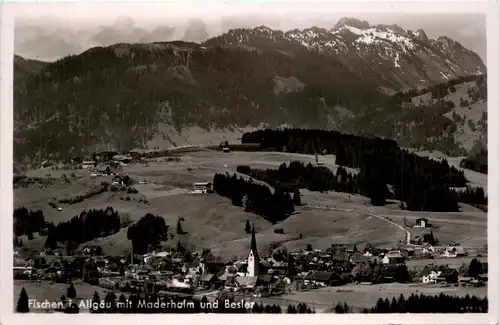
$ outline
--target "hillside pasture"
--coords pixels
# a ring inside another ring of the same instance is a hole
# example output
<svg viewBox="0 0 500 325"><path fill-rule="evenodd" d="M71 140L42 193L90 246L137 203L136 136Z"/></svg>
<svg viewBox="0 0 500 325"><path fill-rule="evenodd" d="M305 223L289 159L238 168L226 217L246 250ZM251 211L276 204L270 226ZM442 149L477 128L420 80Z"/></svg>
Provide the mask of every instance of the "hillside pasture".
<svg viewBox="0 0 500 325"><path fill-rule="evenodd" d="M287 219L275 225L255 214L244 212L242 208L233 206L229 199L213 194L188 194L194 182L212 181L215 173L233 173L238 165L248 165L253 168L276 168L282 163L296 160L314 164L314 155L268 152L223 152L204 149L199 151L180 154L178 162L157 158L146 164L128 164L123 170L134 180L148 183L134 185L139 193L130 195L125 192L106 192L73 204L62 205L63 211L59 212L48 205L48 199L74 195L106 181L110 181L110 177L90 178L90 171L78 171L80 178L73 180L69 183L59 180L51 186L42 189L35 187L19 188L14 191L15 206L23 206L33 210L40 209L44 212L46 220L56 222L68 220L85 209L103 209L110 206L134 222L148 213L164 217L174 237L163 246L175 246L179 240L185 247L198 250L209 248L225 257L247 255L251 237L244 230L245 220L254 223L257 231L259 250L266 252L272 243L278 243L289 250L304 249L309 243L315 248L325 249L333 243L359 243L370 242L378 246L390 246L404 239L404 231L382 219L367 216L364 211L390 217L395 222L402 225L405 217L410 224L418 217L426 217L439 227L433 231L442 243L453 240L461 242L465 245L482 246L487 238L487 214L473 210L456 213L413 212L400 210L396 200L383 207L372 207L368 199L358 195L333 192L321 193L301 190L303 206L297 207L296 212ZM126 238L127 227L116 234L103 238L95 239L92 243L101 245L105 253L121 255L131 250L131 242ZM319 162L335 171L334 156L319 156ZM175 227L179 217L184 217L183 228L188 234L177 238ZM344 211L321 210L319 206L333 207ZM275 228L284 228L284 234L273 233ZM148 203L140 202L139 198L145 198ZM301 232L304 238L298 239Z"/></svg>

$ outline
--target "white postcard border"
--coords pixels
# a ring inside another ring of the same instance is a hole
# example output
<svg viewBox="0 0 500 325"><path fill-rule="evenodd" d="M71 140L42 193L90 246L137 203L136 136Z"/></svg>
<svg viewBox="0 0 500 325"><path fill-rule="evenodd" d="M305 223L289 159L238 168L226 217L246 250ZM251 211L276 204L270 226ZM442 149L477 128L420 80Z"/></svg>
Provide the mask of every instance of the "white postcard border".
<svg viewBox="0 0 500 325"><path fill-rule="evenodd" d="M0 123L1 155L0 169L1 207L1 230L0 290L1 294L0 319L1 324L108 324L112 323L129 324L183 324L190 323L217 324L261 324L270 323L302 324L306 323L323 324L339 323L346 324L387 324L391 323L406 324L487 324L498 323L498 307L500 303L498 297L499 281L495 275L499 275L498 262L498 223L499 205L495 198L498 198L499 171L495 167L500 160L499 145L500 128L498 123L500 119L499 104L499 41L498 6L495 1L461 0L436 2L431 0L423 0L419 2L399 1L386 2L353 0L348 3L337 1L320 2L274 1L265 5L264 1L230 3L221 1L199 0L185 0L180 3L169 2L160 4L157 0L151 4L139 3L143 6L150 5L169 6L171 10L187 10L203 13L237 10L248 13L262 13L266 11L277 11L286 7L285 11L305 12L309 11L359 13L485 13L487 17L488 117L489 158L488 191L489 195L488 220L489 275L488 295L489 301L489 312L485 314L391 314L286 314L276 315L234 314L148 314L126 315L120 314L106 315L78 314L78 316L61 314L32 314L22 315L13 313L12 236L13 190L12 186L13 112L12 88L13 84L13 27L16 5L39 5L41 4L13 3L0 5L1 35L0 69L1 75L0 91L1 99ZM112 6L130 6L127 2L115 3L110 2L100 6L98 10L108 9L113 16ZM93 1L77 5L91 12L99 5ZM131 14L135 13L131 3Z"/></svg>

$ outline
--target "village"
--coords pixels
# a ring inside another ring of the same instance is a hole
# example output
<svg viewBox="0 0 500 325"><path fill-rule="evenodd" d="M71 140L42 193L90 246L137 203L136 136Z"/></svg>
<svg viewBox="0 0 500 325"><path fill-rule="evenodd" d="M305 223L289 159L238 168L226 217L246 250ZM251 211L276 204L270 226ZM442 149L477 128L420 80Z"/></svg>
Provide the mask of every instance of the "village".
<svg viewBox="0 0 500 325"><path fill-rule="evenodd" d="M101 255L100 247L86 246L74 256L47 255L43 251L34 258L14 258L14 279L24 281L69 283L79 280L115 293L155 293L161 296L199 297L204 296L214 298L225 293L230 293L251 301L261 301L267 297L274 297L331 286L340 287L349 283L360 284L384 284L389 285L396 282L417 284L421 287L429 286L454 287L461 286L480 287L487 283L487 263L476 261L479 274L471 274L471 264L463 263L469 271L432 263L431 257L445 257L450 260L465 256L460 246L434 247L428 244L421 249L408 249L398 250L378 249L365 245L334 245L326 250L307 247L303 251L289 253L278 250L271 256L262 256L257 250L255 232L251 233L250 248L247 259L229 260L225 261L206 250L202 253L152 252L142 256L126 257L114 257ZM408 268L406 262L424 257L420 254L425 254L429 263L420 268Z"/></svg>
<svg viewBox="0 0 500 325"><path fill-rule="evenodd" d="M142 255L132 254L125 256L105 256L101 247L94 245L86 245L70 255L44 248L38 251L31 251L29 256L23 256L18 248L14 252L14 278L21 284L27 282L68 284L78 281L115 293L129 295L133 293L154 294L166 297L205 297L213 299L227 294L250 301L268 301L265 299L288 299L291 295L327 287L341 287L349 285L389 285L397 283L411 284L413 291L430 286L443 288L470 287L484 287L488 280L487 265L480 253L468 253L459 243L437 244L428 232L392 247L381 248L366 242L355 244L333 244L329 247L313 247L309 245L299 250L289 252L281 248L271 248L265 255L257 250L256 231L252 228L248 242L248 255L238 257L218 256L207 249L189 252L184 247L163 251L152 251ZM112 175L113 182L111 186L129 187L134 181L121 169L128 164L147 164L154 156L145 158L145 154L129 153L123 156L113 152L99 154L91 159L71 159L65 166L52 168L85 170L93 178ZM206 181L192 183L191 194L208 194L213 192L212 182ZM424 231L433 227L426 218L418 218L413 225L406 225L406 229Z"/></svg>

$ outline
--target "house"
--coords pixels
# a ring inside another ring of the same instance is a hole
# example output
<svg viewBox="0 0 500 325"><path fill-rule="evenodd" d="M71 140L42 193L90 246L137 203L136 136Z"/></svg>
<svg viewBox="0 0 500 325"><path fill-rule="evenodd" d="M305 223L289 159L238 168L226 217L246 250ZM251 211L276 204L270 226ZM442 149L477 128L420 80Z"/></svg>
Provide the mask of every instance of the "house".
<svg viewBox="0 0 500 325"><path fill-rule="evenodd" d="M214 274L208 273L201 276L198 281L203 285L201 286L208 287L213 286L220 282L216 275Z"/></svg>
<svg viewBox="0 0 500 325"><path fill-rule="evenodd" d="M409 257L411 257L415 256L415 249L410 247L409 247L405 249L406 255Z"/></svg>
<svg viewBox="0 0 500 325"><path fill-rule="evenodd" d="M125 164L127 164L131 162L132 161L132 157L129 155L114 155L113 157L112 155L112 160Z"/></svg>
<svg viewBox="0 0 500 325"><path fill-rule="evenodd" d="M459 274L457 270L453 268L443 268L437 278L437 282L456 283L458 283L458 278Z"/></svg>
<svg viewBox="0 0 500 325"><path fill-rule="evenodd" d="M432 265L426 265L420 274L420 275L422 279L422 283L426 284L437 283L438 278L441 273L442 272L438 270Z"/></svg>
<svg viewBox="0 0 500 325"><path fill-rule="evenodd" d="M273 276L269 274L265 275L259 275L257 278L257 286L269 286L273 281Z"/></svg>
<svg viewBox="0 0 500 325"><path fill-rule="evenodd" d="M484 274L479 274L478 277L478 279L484 282L488 281L488 274L486 273L482 273Z"/></svg>
<svg viewBox="0 0 500 325"><path fill-rule="evenodd" d="M399 265L395 264L388 264L383 268L381 273L382 281L383 282L387 283L394 282L398 271L399 269Z"/></svg>
<svg viewBox="0 0 500 325"><path fill-rule="evenodd" d="M223 147L222 150L224 153L229 153L230 152L230 148L228 147Z"/></svg>
<svg viewBox="0 0 500 325"><path fill-rule="evenodd" d="M451 257L449 258L455 257L459 257L466 256L467 254L462 246L446 246L444 253L441 255L445 257Z"/></svg>
<svg viewBox="0 0 500 325"><path fill-rule="evenodd" d="M396 265L397 264L403 264L405 263L405 259L400 252L389 252L383 257L382 262L384 264L392 264Z"/></svg>
<svg viewBox="0 0 500 325"><path fill-rule="evenodd" d="M102 165L97 166L97 172L102 175L111 175L112 173L112 171L110 167L106 165L100 164Z"/></svg>
<svg viewBox="0 0 500 325"><path fill-rule="evenodd" d="M329 271L317 271L312 274L311 279L316 283L322 284L322 285L326 286L330 286L337 285L341 284L341 279L339 275L337 273Z"/></svg>
<svg viewBox="0 0 500 325"><path fill-rule="evenodd" d="M82 161L82 168L85 169L91 168L95 166L96 162L92 160L86 160Z"/></svg>
<svg viewBox="0 0 500 325"><path fill-rule="evenodd" d="M258 276L246 276L242 277L240 276L235 278L236 283L239 288L250 289L254 288L257 284Z"/></svg>
<svg viewBox="0 0 500 325"><path fill-rule="evenodd" d="M193 184L193 189L191 192L191 193L196 194L211 193L213 191L212 186L213 185L209 182L197 182Z"/></svg>
<svg viewBox="0 0 500 325"><path fill-rule="evenodd" d="M430 223L429 225L428 219L424 218L418 218L414 227L417 228L424 228L429 227Z"/></svg>
<svg viewBox="0 0 500 325"><path fill-rule="evenodd" d="M351 256L350 261L351 263L356 264L361 264L366 262L370 259L368 257L364 255L360 252L358 251Z"/></svg>

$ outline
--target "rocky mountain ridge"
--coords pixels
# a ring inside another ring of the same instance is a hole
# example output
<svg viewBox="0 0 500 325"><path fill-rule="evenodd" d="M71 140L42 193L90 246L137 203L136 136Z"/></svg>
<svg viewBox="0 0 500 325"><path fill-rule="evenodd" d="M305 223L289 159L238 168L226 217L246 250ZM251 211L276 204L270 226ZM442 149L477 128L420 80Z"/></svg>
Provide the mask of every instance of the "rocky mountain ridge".
<svg viewBox="0 0 500 325"><path fill-rule="evenodd" d="M308 50L333 55L335 59L351 67L354 72L361 73L370 72L373 79L381 78L389 91L396 91L403 89L425 87L462 76L486 73L486 67L479 56L459 43L445 36L430 40L422 29L416 31L406 30L397 25L382 25L370 26L369 22L347 17L341 19L331 30L315 27L300 30L297 29L285 32L262 26L251 29L234 29L220 36L209 39L204 43L209 45L230 46L243 46L256 49L278 49L291 52L303 50Z"/></svg>
<svg viewBox="0 0 500 325"><path fill-rule="evenodd" d="M165 146L173 132L179 134L192 127L204 129L207 134L213 131L255 126L265 123L271 127L286 124L296 127L324 128L367 136L403 137L394 130L401 127L419 129L412 134L412 144L457 154L462 136L456 136L453 116L445 117L452 109L450 101L438 96L430 101L423 101L409 110L402 110L402 98L392 94L411 89L419 89L472 75L471 92L464 90L466 97L478 92L478 80L486 70L479 57L456 42L444 37L434 40L429 40L423 31L412 32L393 26L369 26L366 22L345 18L329 31L315 27L299 31L280 32L265 27L234 30L200 44L179 41L175 42L132 44L121 43L105 47L96 47L77 55L68 56L55 62L27 68L27 61L16 58L14 103L15 129L15 160L28 162L50 159L60 159L104 149L125 150L135 147L144 147L155 138L162 138ZM481 96L475 96L475 102L485 105L485 91L481 91ZM473 121L484 123L479 112ZM476 110L474 104L460 116ZM470 128L465 124L460 134L469 132Z"/></svg>

